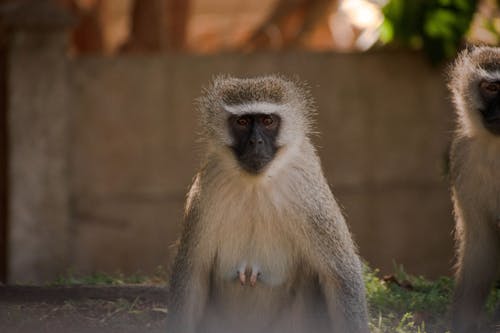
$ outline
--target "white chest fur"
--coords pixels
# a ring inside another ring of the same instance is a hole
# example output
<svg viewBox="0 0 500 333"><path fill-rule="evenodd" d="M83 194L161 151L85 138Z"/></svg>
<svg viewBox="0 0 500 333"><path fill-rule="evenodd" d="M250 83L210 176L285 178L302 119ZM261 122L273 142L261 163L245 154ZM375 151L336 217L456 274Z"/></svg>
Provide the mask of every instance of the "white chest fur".
<svg viewBox="0 0 500 333"><path fill-rule="evenodd" d="M271 186L265 181L253 182L233 180L218 187L211 194L206 204L210 206L205 208L206 216L201 218L205 228L211 229L206 235L214 235L208 241L207 247L215 259L216 277L224 281L232 281L237 282L238 270L242 267L255 267L259 269L259 281L265 285L274 286L283 284L289 275L296 259L296 251L293 239L293 231L297 226L298 214L281 207L293 207L289 203L281 186Z"/></svg>

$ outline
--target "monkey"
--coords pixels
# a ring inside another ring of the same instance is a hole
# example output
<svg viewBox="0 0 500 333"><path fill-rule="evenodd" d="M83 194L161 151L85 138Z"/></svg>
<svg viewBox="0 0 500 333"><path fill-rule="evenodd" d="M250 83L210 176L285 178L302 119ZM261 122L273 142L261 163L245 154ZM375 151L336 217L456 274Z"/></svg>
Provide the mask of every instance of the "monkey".
<svg viewBox="0 0 500 333"><path fill-rule="evenodd" d="M170 278L167 325L171 332L265 332L319 332L360 333L369 332L366 299L362 273L362 264L341 211L324 177L319 158L311 141L313 130L312 118L317 110L304 83L278 75L243 78L222 75L215 78L199 98L201 148L205 152L202 165L195 177L186 199L184 228Z"/></svg>
<svg viewBox="0 0 500 333"><path fill-rule="evenodd" d="M475 46L461 52L451 68L449 86L456 112L457 124L450 151L450 174L452 199L454 207L456 248L457 258L455 277L455 286L451 309L452 321L452 332L474 332L485 328L480 323L484 317L484 308L487 297L498 275L500 252L500 48Z"/></svg>

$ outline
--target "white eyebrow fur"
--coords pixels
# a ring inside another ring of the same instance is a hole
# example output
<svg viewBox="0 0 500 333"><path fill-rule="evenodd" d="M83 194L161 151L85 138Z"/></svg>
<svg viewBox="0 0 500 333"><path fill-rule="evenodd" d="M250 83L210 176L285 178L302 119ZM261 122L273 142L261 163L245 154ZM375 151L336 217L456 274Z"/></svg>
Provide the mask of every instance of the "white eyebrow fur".
<svg viewBox="0 0 500 333"><path fill-rule="evenodd" d="M500 78L500 71L496 71L490 72L481 68L479 71L480 76L484 79L489 80L499 80Z"/></svg>
<svg viewBox="0 0 500 333"><path fill-rule="evenodd" d="M257 113L270 114L279 112L282 108L282 105L273 103L265 102L252 102L254 103L249 103L234 105L224 105L224 109L228 112L234 114Z"/></svg>

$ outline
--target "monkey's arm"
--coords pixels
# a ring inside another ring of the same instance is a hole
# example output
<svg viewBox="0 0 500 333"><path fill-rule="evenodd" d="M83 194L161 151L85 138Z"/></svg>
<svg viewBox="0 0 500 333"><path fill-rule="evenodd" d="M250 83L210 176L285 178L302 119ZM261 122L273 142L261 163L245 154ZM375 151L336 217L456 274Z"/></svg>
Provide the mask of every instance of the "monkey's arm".
<svg viewBox="0 0 500 333"><path fill-rule="evenodd" d="M497 275L498 263L500 259L498 233L496 216L488 214L487 206L484 197L479 189L488 188L481 181L480 177L471 174L470 170L475 170L469 167L477 162L470 159L471 141L464 138L454 139L451 151L450 179L452 184L452 196L456 223L457 259L456 284L452 308L452 331L457 333L464 332L469 332L477 330L487 297Z"/></svg>
<svg viewBox="0 0 500 333"><path fill-rule="evenodd" d="M469 332L476 331L480 321L488 295L497 276L498 262L500 258L498 236L493 219L489 221L482 212L475 207L468 207L462 204L460 199L454 192L454 200L457 223L458 255L456 277L456 283L452 308L452 332Z"/></svg>
<svg viewBox="0 0 500 333"><path fill-rule="evenodd" d="M198 244L200 239L200 234L198 200L197 195L190 196L187 206L183 233L176 258L173 267L169 290L168 313L168 318L167 323L169 332L174 333L192 333L196 331L197 326L202 318L208 300L209 286L209 278L210 272L202 263L201 253L197 253Z"/></svg>
<svg viewBox="0 0 500 333"><path fill-rule="evenodd" d="M368 325L368 316L365 295L365 289L362 274L362 265L357 254L349 232L339 208L332 197L328 200L324 199L317 202L334 202L328 207L318 205L310 216L307 230L310 244L306 247L310 248L309 261L317 273L322 292L326 303L328 312L335 332L341 332L364 333L369 332Z"/></svg>

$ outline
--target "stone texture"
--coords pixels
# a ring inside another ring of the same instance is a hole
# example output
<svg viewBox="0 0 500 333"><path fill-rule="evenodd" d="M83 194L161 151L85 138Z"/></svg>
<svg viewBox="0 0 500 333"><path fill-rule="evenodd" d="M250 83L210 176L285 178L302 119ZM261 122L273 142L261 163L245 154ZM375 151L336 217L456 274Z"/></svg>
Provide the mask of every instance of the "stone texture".
<svg viewBox="0 0 500 333"><path fill-rule="evenodd" d="M89 273L97 271L118 272L133 274L142 272L151 273L156 271L159 266L165 268L172 259L173 245L182 225L172 218L181 216L184 203L184 197L150 196L133 195L129 197L115 197L79 199L74 211L75 235L73 270L82 273Z"/></svg>
<svg viewBox="0 0 500 333"><path fill-rule="evenodd" d="M68 101L67 61L64 55L66 35L61 32L44 33L28 31L18 31L11 35L9 58L8 83L9 169L9 282L42 282L51 280L68 268L69 223L69 213L68 170L67 166L68 138L67 128L69 112Z"/></svg>

